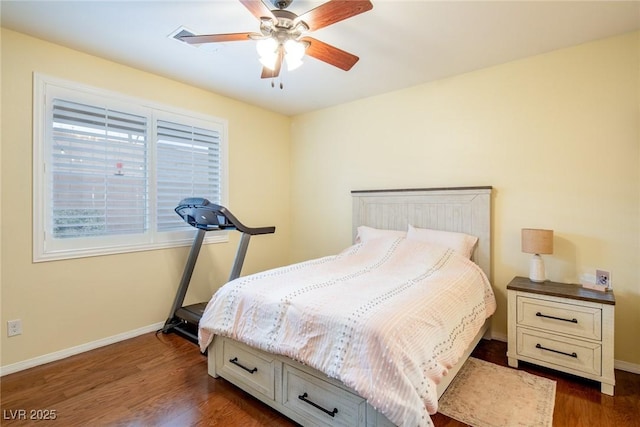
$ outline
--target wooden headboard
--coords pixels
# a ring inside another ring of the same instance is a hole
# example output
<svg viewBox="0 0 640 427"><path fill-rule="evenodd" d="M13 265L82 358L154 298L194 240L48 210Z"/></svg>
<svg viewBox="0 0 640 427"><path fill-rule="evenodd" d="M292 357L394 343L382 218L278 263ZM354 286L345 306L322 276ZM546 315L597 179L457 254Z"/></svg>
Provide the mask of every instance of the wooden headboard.
<svg viewBox="0 0 640 427"><path fill-rule="evenodd" d="M416 227L467 233L478 237L479 241L472 258L490 279L491 253L491 186L476 187L387 190L370 190L352 191L353 201L353 239L355 240L358 226L364 225L376 228L406 231L409 224Z"/></svg>

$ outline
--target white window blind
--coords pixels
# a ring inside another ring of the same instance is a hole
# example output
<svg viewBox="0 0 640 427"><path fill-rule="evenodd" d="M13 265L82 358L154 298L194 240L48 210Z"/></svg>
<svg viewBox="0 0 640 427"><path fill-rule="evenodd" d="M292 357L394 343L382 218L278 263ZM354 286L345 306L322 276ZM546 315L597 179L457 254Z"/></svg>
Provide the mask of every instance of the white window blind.
<svg viewBox="0 0 640 427"><path fill-rule="evenodd" d="M196 230L187 224L173 210L186 197L202 197L218 204L225 205L227 187L226 120L160 105L110 92L36 74L34 80L34 199L33 210L34 262L144 250L191 244ZM227 241L226 233L209 232L204 242Z"/></svg>
<svg viewBox="0 0 640 427"><path fill-rule="evenodd" d="M188 227L186 223L180 221L175 212L176 202L186 197L206 197L213 203L220 204L221 189L220 174L220 131L200 128L162 120L158 120L156 125L157 135L157 226L159 231L165 231Z"/></svg>
<svg viewBox="0 0 640 427"><path fill-rule="evenodd" d="M143 233L147 228L147 156L146 141L147 121L145 117L54 98L52 116L53 137L51 195L53 238L66 238Z"/></svg>

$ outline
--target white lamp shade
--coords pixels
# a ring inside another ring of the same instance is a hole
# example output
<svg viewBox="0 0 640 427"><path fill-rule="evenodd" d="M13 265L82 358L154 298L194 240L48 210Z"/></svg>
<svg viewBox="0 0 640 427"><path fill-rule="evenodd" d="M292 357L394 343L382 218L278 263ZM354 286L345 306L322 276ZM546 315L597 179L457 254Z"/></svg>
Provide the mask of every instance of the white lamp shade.
<svg viewBox="0 0 640 427"><path fill-rule="evenodd" d="M287 67L289 71L296 69L302 65L302 59L304 56L306 48L304 44L291 39L288 39L284 44L285 54L285 58L287 63Z"/></svg>
<svg viewBox="0 0 640 427"><path fill-rule="evenodd" d="M294 58L292 59L287 56L286 59L287 65L287 69L290 71L294 70L300 67L303 63L302 59Z"/></svg>
<svg viewBox="0 0 640 427"><path fill-rule="evenodd" d="M277 49L278 51L278 42L272 38L260 39L256 44L256 48L260 57L259 59L262 65L267 68L271 70L275 69L278 56Z"/></svg>
<svg viewBox="0 0 640 427"><path fill-rule="evenodd" d="M291 39L290 39L285 42L284 46L286 54L288 58L301 60L305 53L305 46L304 44Z"/></svg>
<svg viewBox="0 0 640 427"><path fill-rule="evenodd" d="M258 53L261 57L275 56L277 51L278 45L277 41L270 37L263 39L259 40L256 44L256 48Z"/></svg>
<svg viewBox="0 0 640 427"><path fill-rule="evenodd" d="M274 70L276 65L277 55L272 55L274 56L261 56L259 59L260 63L266 68L270 70Z"/></svg>
<svg viewBox="0 0 640 427"><path fill-rule="evenodd" d="M284 54L284 58L287 64L287 69L291 71L301 66L303 62L302 59L304 57L307 45L306 43L300 42L293 39L288 39L282 45L275 39L271 37L259 40L256 44L256 48L258 52L260 61L263 66L271 70L275 69L281 49L283 49Z"/></svg>

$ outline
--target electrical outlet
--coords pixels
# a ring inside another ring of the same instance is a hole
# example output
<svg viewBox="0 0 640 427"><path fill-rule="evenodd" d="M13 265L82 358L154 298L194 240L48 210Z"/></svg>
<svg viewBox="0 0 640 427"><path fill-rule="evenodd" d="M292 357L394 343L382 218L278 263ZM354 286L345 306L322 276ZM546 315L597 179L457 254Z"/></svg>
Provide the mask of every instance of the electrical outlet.
<svg viewBox="0 0 640 427"><path fill-rule="evenodd" d="M596 284L604 287L611 288L611 275L609 271L601 270L596 270Z"/></svg>
<svg viewBox="0 0 640 427"><path fill-rule="evenodd" d="M17 320L11 320L7 322L7 334L9 337L18 335L22 334L22 324L20 319L15 319Z"/></svg>

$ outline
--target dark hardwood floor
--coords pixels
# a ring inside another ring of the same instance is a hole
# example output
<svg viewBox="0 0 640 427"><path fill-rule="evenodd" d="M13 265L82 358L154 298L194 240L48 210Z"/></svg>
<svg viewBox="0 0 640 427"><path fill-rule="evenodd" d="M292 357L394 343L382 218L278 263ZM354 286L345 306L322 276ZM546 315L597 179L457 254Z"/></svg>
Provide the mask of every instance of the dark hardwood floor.
<svg viewBox="0 0 640 427"><path fill-rule="evenodd" d="M142 336L1 378L1 425L6 426L40 425L85 426L296 426L293 422L221 379L214 379L207 376L206 357L200 354L196 346L176 335L147 334ZM615 398L600 393L599 384L530 365L521 364L524 370L558 381L553 426L640 426L640 375L616 370ZM475 357L506 366L506 344L498 341L482 341L473 353ZM436 426L463 426L463 424L437 413L432 418ZM32 416L36 418L55 418L55 420L29 420Z"/></svg>

